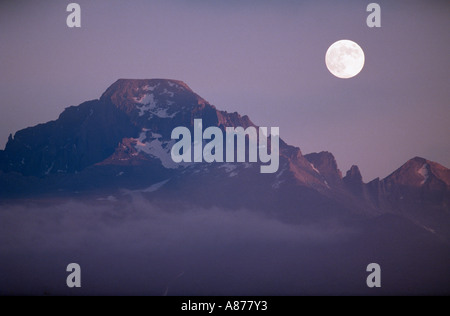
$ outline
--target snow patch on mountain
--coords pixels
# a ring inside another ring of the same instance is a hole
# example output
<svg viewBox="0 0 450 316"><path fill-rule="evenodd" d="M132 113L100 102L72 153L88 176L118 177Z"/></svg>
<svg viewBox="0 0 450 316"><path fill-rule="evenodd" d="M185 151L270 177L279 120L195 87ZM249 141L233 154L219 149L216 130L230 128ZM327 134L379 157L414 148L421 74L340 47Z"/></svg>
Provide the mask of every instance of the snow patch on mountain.
<svg viewBox="0 0 450 316"><path fill-rule="evenodd" d="M281 185L282 184L287 180L283 179L282 178L283 174L288 170L285 168L282 169L282 170L277 173L276 177L276 181L273 183L272 188L275 189L279 189Z"/></svg>
<svg viewBox="0 0 450 316"><path fill-rule="evenodd" d="M277 180L272 186L273 189L279 189L281 185L282 184L286 181L284 180Z"/></svg>
<svg viewBox="0 0 450 316"><path fill-rule="evenodd" d="M429 166L428 164L424 164L418 171L418 174L422 176L424 180L421 183L421 185L425 184L429 178Z"/></svg>
<svg viewBox="0 0 450 316"><path fill-rule="evenodd" d="M423 225L422 227L426 230L432 233L432 234L436 234L436 231L433 229L429 227Z"/></svg>
<svg viewBox="0 0 450 316"><path fill-rule="evenodd" d="M161 135L152 133L150 137L146 136L149 130L143 129L138 139L135 139L136 143L135 147L138 152L143 152L152 157L159 159L164 167L170 169L176 169L181 166L181 165L174 162L171 157L171 148L176 142L173 140L169 142L161 141L160 138L162 137Z"/></svg>
<svg viewBox="0 0 450 316"><path fill-rule="evenodd" d="M164 186L164 185L170 181L170 179L154 184L151 186L145 189L140 191L140 192L145 193L149 193L154 192L158 190Z"/></svg>
<svg viewBox="0 0 450 316"><path fill-rule="evenodd" d="M147 188L135 190L122 189L122 195L131 195L145 193L150 193L155 192L159 190L166 184L171 180L169 179L156 183Z"/></svg>
<svg viewBox="0 0 450 316"><path fill-rule="evenodd" d="M225 172L230 174L231 173L237 169L237 166L233 164L226 163L221 166L218 168L225 169Z"/></svg>
<svg viewBox="0 0 450 316"><path fill-rule="evenodd" d="M164 89L163 94L169 95L168 96L173 98L175 94L173 93L175 92L169 91L166 89Z"/></svg>
<svg viewBox="0 0 450 316"><path fill-rule="evenodd" d="M134 100L137 104L137 108L139 111L139 116L141 117L148 114L150 120L154 116L161 118L174 118L178 112L171 114L167 113L168 108L158 107L158 103L155 99L154 94L145 94L138 98L134 98ZM175 103L172 101L166 101L167 105L170 106Z"/></svg>
<svg viewBox="0 0 450 316"><path fill-rule="evenodd" d="M180 87L177 83L171 82L169 81L168 83L170 87L180 88Z"/></svg>
<svg viewBox="0 0 450 316"><path fill-rule="evenodd" d="M310 163L310 165L315 172L319 174L320 174L320 171L313 165L315 164Z"/></svg>
<svg viewBox="0 0 450 316"><path fill-rule="evenodd" d="M149 137L157 139L164 137L160 134L156 133L154 133L152 132L151 136Z"/></svg>
<svg viewBox="0 0 450 316"><path fill-rule="evenodd" d="M151 114L152 114L159 117L160 118L173 118L179 113L177 112L176 112L170 115L167 113L167 109L166 109L161 108L156 111L151 112Z"/></svg>
<svg viewBox="0 0 450 316"><path fill-rule="evenodd" d="M277 179L281 178L281 177L287 170L288 169L284 168L282 170L277 173L276 177Z"/></svg>
<svg viewBox="0 0 450 316"><path fill-rule="evenodd" d="M153 94L146 94L138 98L134 98L134 100L138 103L137 107L140 112L139 111L139 116L143 116L148 112L150 112L155 109L157 105Z"/></svg>
<svg viewBox="0 0 450 316"><path fill-rule="evenodd" d="M153 92L159 85L159 83L154 86L147 85L143 87L142 86L142 90L150 92Z"/></svg>

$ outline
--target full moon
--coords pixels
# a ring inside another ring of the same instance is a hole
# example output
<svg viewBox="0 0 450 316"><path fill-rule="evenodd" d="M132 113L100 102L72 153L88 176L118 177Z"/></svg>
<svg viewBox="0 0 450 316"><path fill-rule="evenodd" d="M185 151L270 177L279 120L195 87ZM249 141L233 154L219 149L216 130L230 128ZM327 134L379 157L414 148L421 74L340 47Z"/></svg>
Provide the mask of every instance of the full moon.
<svg viewBox="0 0 450 316"><path fill-rule="evenodd" d="M365 61L365 57L364 52L360 46L354 42L349 40L340 40L331 45L328 50L326 54L326 65L329 71L336 77L346 79L354 77L360 73L364 66Z"/></svg>

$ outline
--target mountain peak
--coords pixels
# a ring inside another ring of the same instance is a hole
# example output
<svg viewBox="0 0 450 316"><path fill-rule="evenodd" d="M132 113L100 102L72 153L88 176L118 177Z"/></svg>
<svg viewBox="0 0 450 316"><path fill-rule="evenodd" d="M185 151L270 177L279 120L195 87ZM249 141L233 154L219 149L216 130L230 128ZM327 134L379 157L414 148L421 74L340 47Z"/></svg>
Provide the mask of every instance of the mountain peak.
<svg viewBox="0 0 450 316"><path fill-rule="evenodd" d="M330 184L335 185L339 185L342 180L342 173L338 168L336 160L333 154L329 152L322 152L318 153L312 153L304 156L312 165L326 180Z"/></svg>
<svg viewBox="0 0 450 316"><path fill-rule="evenodd" d="M344 181L347 180L354 181L362 183L362 176L359 167L355 165L353 165L347 172L345 178L344 176Z"/></svg>
<svg viewBox="0 0 450 316"><path fill-rule="evenodd" d="M386 178L385 181L392 182L404 185L420 187L426 184L434 184L436 181L447 186L450 186L450 170L435 162L430 161L421 157L414 157L408 161L397 170Z"/></svg>
<svg viewBox="0 0 450 316"><path fill-rule="evenodd" d="M182 90L187 90L185 91L193 92L191 88L185 83L183 81L171 79L132 79L120 78L108 88L105 93L106 95L110 90L114 90L114 91L126 88L141 88L145 89L146 87L151 90L151 87L162 86L166 88Z"/></svg>
<svg viewBox="0 0 450 316"><path fill-rule="evenodd" d="M429 161L427 159L417 156L409 160L406 164L417 163L422 164L429 163Z"/></svg>
<svg viewBox="0 0 450 316"><path fill-rule="evenodd" d="M118 108L132 117L133 121L140 120L148 120L154 118L172 118L181 111L186 110L192 110L193 108L207 104L205 100L192 91L188 85L181 81L168 79L119 79L106 90L101 97L100 101L113 104Z"/></svg>
<svg viewBox="0 0 450 316"><path fill-rule="evenodd" d="M354 165L349 169L351 170L347 171L346 175L343 179L344 184L349 188L351 192L357 195L360 195L363 191L363 185L364 185L361 173L359 167L355 165Z"/></svg>

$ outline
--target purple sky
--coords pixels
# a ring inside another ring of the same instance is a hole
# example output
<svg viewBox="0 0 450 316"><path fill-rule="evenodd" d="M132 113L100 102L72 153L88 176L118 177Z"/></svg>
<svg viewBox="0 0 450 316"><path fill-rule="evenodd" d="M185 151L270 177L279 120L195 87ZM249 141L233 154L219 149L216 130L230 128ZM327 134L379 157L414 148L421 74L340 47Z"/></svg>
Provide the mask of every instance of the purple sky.
<svg viewBox="0 0 450 316"><path fill-rule="evenodd" d="M67 1L0 1L0 92L1 102L0 131L0 148L4 147L9 134L23 128L56 119L65 107L98 98L117 78L167 78L183 80L196 92L220 109L249 115L256 124L263 126L279 126L281 137L289 143L300 147L304 153L327 150L335 155L343 173L353 164L359 165L366 181L386 176L412 157L419 156L450 166L450 86L450 43L448 33L450 26L450 2L433 0L376 1L382 7L382 29L369 29L366 24L366 6L372 1L216 0L153 1L147 0L79 0L82 10L82 29L68 29L65 23ZM350 39L357 42L366 52L366 64L361 74L350 80L336 79L326 69L324 57L329 46L338 39Z"/></svg>

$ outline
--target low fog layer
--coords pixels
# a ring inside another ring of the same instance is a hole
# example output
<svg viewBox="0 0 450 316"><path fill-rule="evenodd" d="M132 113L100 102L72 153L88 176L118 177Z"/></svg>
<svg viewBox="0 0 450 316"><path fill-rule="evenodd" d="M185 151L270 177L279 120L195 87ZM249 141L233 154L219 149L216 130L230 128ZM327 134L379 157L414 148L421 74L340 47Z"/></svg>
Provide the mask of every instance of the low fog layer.
<svg viewBox="0 0 450 316"><path fill-rule="evenodd" d="M391 245L386 245L385 240L365 231L364 225L350 227L332 226L310 226L292 225L267 218L255 212L212 209L183 211L173 210L162 210L136 195L131 202L93 201L86 203L70 201L55 206L19 205L1 205L0 217L0 295L30 294L35 295L94 295L98 294L153 295L291 295L314 294L448 293L448 256L438 247L423 245L424 250L407 236L409 230ZM366 285L366 266L373 261L382 265L384 276L382 290L369 290ZM79 263L82 270L82 289L69 289L66 285L66 266L70 263Z"/></svg>

